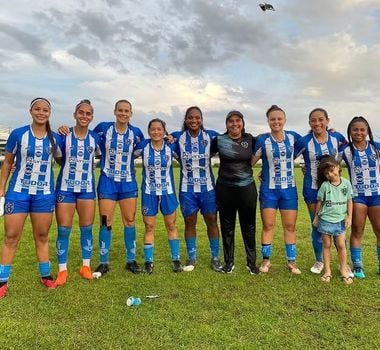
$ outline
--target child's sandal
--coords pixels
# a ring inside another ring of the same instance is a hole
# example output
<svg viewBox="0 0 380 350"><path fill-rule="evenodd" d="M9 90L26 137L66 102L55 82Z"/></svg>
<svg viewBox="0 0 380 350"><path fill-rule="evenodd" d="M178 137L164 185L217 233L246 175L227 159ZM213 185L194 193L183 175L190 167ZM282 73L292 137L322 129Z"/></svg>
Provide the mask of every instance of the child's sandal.
<svg viewBox="0 0 380 350"><path fill-rule="evenodd" d="M342 276L342 281L347 285L349 285L353 283L353 278L349 276Z"/></svg>
<svg viewBox="0 0 380 350"><path fill-rule="evenodd" d="M332 277L331 275L323 275L321 278L321 279L323 282L327 282L327 283L331 281Z"/></svg>

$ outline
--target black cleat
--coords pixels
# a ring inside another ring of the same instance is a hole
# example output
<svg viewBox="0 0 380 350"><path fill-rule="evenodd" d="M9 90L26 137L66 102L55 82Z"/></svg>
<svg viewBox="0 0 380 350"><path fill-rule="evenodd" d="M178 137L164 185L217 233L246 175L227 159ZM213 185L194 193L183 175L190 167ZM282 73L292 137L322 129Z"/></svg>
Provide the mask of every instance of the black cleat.
<svg viewBox="0 0 380 350"><path fill-rule="evenodd" d="M100 272L102 276L109 272L109 265L105 263L102 263L96 268L95 272Z"/></svg>
<svg viewBox="0 0 380 350"><path fill-rule="evenodd" d="M259 268L254 264L252 263L247 263L246 267L250 274L253 275L258 275L260 272Z"/></svg>
<svg viewBox="0 0 380 350"><path fill-rule="evenodd" d="M229 262L231 263L226 263L222 268L222 272L225 273L229 274L232 273L235 267L233 262Z"/></svg>
<svg viewBox="0 0 380 350"><path fill-rule="evenodd" d="M222 272L223 265L221 263L217 257L213 257L212 259L211 257L211 269L216 272Z"/></svg>
<svg viewBox="0 0 380 350"><path fill-rule="evenodd" d="M173 267L172 265L173 272L178 273L178 272L182 272L183 270L181 263L179 260L173 260Z"/></svg>
<svg viewBox="0 0 380 350"><path fill-rule="evenodd" d="M148 274L152 274L153 272L153 262L149 262L149 261L144 263L143 273Z"/></svg>
<svg viewBox="0 0 380 350"><path fill-rule="evenodd" d="M132 262L127 262L125 267L127 271L129 271L135 274L138 274L142 272L141 267L135 262L137 261L130 261Z"/></svg>

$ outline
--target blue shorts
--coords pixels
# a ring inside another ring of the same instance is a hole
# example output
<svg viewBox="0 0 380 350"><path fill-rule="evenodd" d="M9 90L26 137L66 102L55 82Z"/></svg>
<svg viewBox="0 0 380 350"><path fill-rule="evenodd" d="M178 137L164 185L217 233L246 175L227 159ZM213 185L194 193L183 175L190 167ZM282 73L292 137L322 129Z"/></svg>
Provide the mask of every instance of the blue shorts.
<svg viewBox="0 0 380 350"><path fill-rule="evenodd" d="M216 200L216 196L215 189L207 192L179 192L179 199L181 206L181 210L184 217L190 216L191 215L199 210L200 210L202 215L209 214L215 214L217 211Z"/></svg>
<svg viewBox="0 0 380 350"><path fill-rule="evenodd" d="M178 202L175 194L157 195L151 195L142 193L141 199L142 205L142 215L147 216L155 216L158 212L158 206L163 215L167 215L171 214L175 211L178 206Z"/></svg>
<svg viewBox="0 0 380 350"><path fill-rule="evenodd" d="M353 198L353 203L357 203L365 205L368 207L373 207L380 206L380 196L378 195L376 196L358 196Z"/></svg>
<svg viewBox="0 0 380 350"><path fill-rule="evenodd" d="M338 236L344 233L345 233L345 221L343 220L339 222L335 223L332 223L324 220L320 218L319 221L318 228L318 232L329 235L334 236Z"/></svg>
<svg viewBox="0 0 380 350"><path fill-rule="evenodd" d="M51 194L45 195L41 194L37 195L32 195L15 192L7 192L5 196L5 200L4 211L5 215L8 215L22 213L53 213L55 204L55 194Z"/></svg>
<svg viewBox="0 0 380 350"><path fill-rule="evenodd" d="M114 201L118 201L124 199L130 198L134 198L138 197L137 184L135 180L131 182L117 182L109 178L105 175L101 174L99 178L97 189L99 199L109 199Z"/></svg>
<svg viewBox="0 0 380 350"><path fill-rule="evenodd" d="M317 202L317 196L318 190L314 189L306 188L303 189L303 194L304 200L306 204L316 204Z"/></svg>
<svg viewBox="0 0 380 350"><path fill-rule="evenodd" d="M259 202L260 200L260 208L263 209L270 208L274 209L287 210L298 210L298 198L296 186L292 188L284 189L260 189Z"/></svg>
<svg viewBox="0 0 380 350"><path fill-rule="evenodd" d="M95 200L96 196L94 192L75 192L61 191L57 191L56 194L56 203L76 203L78 199L83 200Z"/></svg>

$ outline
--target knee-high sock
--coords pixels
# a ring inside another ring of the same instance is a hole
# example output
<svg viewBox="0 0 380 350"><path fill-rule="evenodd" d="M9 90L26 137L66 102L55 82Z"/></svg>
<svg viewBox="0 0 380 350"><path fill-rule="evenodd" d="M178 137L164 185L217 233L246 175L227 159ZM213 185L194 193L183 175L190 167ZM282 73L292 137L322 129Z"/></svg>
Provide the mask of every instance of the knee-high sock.
<svg viewBox="0 0 380 350"><path fill-rule="evenodd" d="M131 262L136 260L136 231L135 226L131 227L126 227L125 225L124 230L124 239L126 251L126 257L128 262Z"/></svg>
<svg viewBox="0 0 380 350"><path fill-rule="evenodd" d="M71 227L58 226L58 234L57 238L56 245L57 258L59 265L64 265L65 268L66 266L68 257L69 241L71 231Z"/></svg>
<svg viewBox="0 0 380 350"><path fill-rule="evenodd" d="M219 256L219 238L209 238L209 243L211 255L212 258L218 258Z"/></svg>
<svg viewBox="0 0 380 350"><path fill-rule="evenodd" d="M270 259L270 258L272 254L272 244L262 244L261 246L261 250L263 258L264 259Z"/></svg>
<svg viewBox="0 0 380 350"><path fill-rule="evenodd" d="M51 276L51 265L50 261L46 261L48 262L39 262L38 264L39 272L41 277L46 277Z"/></svg>
<svg viewBox="0 0 380 350"><path fill-rule="evenodd" d="M360 247L351 247L350 250L352 263L354 269L357 268L361 268L363 267L362 258L362 248Z"/></svg>
<svg viewBox="0 0 380 350"><path fill-rule="evenodd" d="M84 226L80 227L80 234L81 234L80 238L82 254L82 258L83 260L87 260L91 259L92 255L93 245L93 240L92 225L88 225L90 226Z"/></svg>
<svg viewBox="0 0 380 350"><path fill-rule="evenodd" d="M174 262L174 260L179 260L180 258L180 253L179 255L180 248L180 244L179 239L170 239L168 240L171 253L171 258Z"/></svg>
<svg viewBox="0 0 380 350"><path fill-rule="evenodd" d="M316 261L321 262L323 261L323 246L322 235L315 226L312 225L311 235L312 245L314 252ZM310 215L311 222L313 222L315 216L315 212L311 212Z"/></svg>
<svg viewBox="0 0 380 350"><path fill-rule="evenodd" d="M4 264L0 265L0 282L7 282L9 279L11 273L12 267L11 265L2 265Z"/></svg>
<svg viewBox="0 0 380 350"><path fill-rule="evenodd" d="M196 260L197 256L196 239L195 235L194 237L191 237L185 238L186 246L189 260Z"/></svg>
<svg viewBox="0 0 380 350"><path fill-rule="evenodd" d="M145 262L153 262L154 260L154 244L144 244L144 258Z"/></svg>
<svg viewBox="0 0 380 350"><path fill-rule="evenodd" d="M293 244L287 244L285 245L286 251L287 260L292 262L296 260L297 251L296 250L296 245L295 243Z"/></svg>
<svg viewBox="0 0 380 350"><path fill-rule="evenodd" d="M100 259L100 263L107 264L109 263L109 252L111 243L112 235L112 230L106 226L101 224L99 234L99 241Z"/></svg>

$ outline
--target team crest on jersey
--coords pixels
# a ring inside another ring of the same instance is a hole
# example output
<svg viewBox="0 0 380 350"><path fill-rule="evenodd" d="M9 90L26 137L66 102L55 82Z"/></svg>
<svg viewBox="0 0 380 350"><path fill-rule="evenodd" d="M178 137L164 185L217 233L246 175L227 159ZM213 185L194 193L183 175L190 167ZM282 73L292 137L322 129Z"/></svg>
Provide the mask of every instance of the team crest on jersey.
<svg viewBox="0 0 380 350"><path fill-rule="evenodd" d="M90 154L94 152L94 147L90 146L87 147L87 152Z"/></svg>
<svg viewBox="0 0 380 350"><path fill-rule="evenodd" d="M243 141L242 143L241 141L241 145L240 143L241 147L242 147L246 149L247 147L248 149L248 145L249 146L247 141Z"/></svg>
<svg viewBox="0 0 380 350"><path fill-rule="evenodd" d="M364 179L362 175L358 175L357 174L356 179L357 184L362 184L364 183Z"/></svg>
<svg viewBox="0 0 380 350"><path fill-rule="evenodd" d="M378 158L377 154L371 154L369 157L371 160L376 161Z"/></svg>
<svg viewBox="0 0 380 350"><path fill-rule="evenodd" d="M125 140L125 144L129 145L127 146L131 145L132 141L132 140L128 138L128 139Z"/></svg>
<svg viewBox="0 0 380 350"><path fill-rule="evenodd" d="M201 143L202 146L205 147L208 145L208 140L202 140Z"/></svg>
<svg viewBox="0 0 380 350"><path fill-rule="evenodd" d="M348 188L346 187L345 187L341 189L342 194L346 196L348 192Z"/></svg>
<svg viewBox="0 0 380 350"><path fill-rule="evenodd" d="M69 169L69 173L71 174L75 174L76 172L76 170L75 166L71 166Z"/></svg>
<svg viewBox="0 0 380 350"><path fill-rule="evenodd" d="M29 166L28 165L25 169L25 174L27 175L31 175L33 170L33 168Z"/></svg>
<svg viewBox="0 0 380 350"><path fill-rule="evenodd" d="M117 146L118 149L122 149L123 147L123 143L118 143Z"/></svg>
<svg viewBox="0 0 380 350"><path fill-rule="evenodd" d="M12 214L14 211L14 203L12 202L6 202L4 208L5 213L8 214Z"/></svg>
<svg viewBox="0 0 380 350"><path fill-rule="evenodd" d="M170 155L165 155L165 159L167 163L168 162L170 157L168 156Z"/></svg>
<svg viewBox="0 0 380 350"><path fill-rule="evenodd" d="M47 148L46 146L46 151L48 155L52 154L52 147L50 144Z"/></svg>
<svg viewBox="0 0 380 350"><path fill-rule="evenodd" d="M149 212L149 208L146 206L142 206L142 213L143 215L147 215Z"/></svg>

